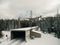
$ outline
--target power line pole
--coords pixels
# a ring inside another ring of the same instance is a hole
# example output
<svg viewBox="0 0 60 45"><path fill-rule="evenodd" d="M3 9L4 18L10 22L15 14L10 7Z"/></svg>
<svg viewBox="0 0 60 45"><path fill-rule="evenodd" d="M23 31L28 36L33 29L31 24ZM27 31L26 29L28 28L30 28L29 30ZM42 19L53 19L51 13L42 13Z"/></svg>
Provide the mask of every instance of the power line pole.
<svg viewBox="0 0 60 45"><path fill-rule="evenodd" d="M18 28L21 28L20 20L20 16L18 19Z"/></svg>
<svg viewBox="0 0 60 45"><path fill-rule="evenodd" d="M30 18L31 24L30 23L31 27L32 29L32 9L30 12L30 16L31 20Z"/></svg>
<svg viewBox="0 0 60 45"><path fill-rule="evenodd" d="M59 30L59 17L58 8L57 11L57 30Z"/></svg>
<svg viewBox="0 0 60 45"><path fill-rule="evenodd" d="M31 24L29 24L31 28L30 33L30 38L32 38L31 34L32 30L32 9L30 12L30 22L29 23Z"/></svg>

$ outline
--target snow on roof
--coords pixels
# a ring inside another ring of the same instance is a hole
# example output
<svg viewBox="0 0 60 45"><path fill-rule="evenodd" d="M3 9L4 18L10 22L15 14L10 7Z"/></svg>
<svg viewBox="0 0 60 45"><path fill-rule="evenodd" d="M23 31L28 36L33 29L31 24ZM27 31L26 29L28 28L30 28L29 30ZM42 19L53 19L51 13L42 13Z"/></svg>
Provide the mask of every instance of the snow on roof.
<svg viewBox="0 0 60 45"><path fill-rule="evenodd" d="M10 30L13 31L25 31L37 28L39 26L33 26L35 27L30 27L24 28L12 29Z"/></svg>
<svg viewBox="0 0 60 45"><path fill-rule="evenodd" d="M32 30L32 32L35 32L41 34L39 31Z"/></svg>

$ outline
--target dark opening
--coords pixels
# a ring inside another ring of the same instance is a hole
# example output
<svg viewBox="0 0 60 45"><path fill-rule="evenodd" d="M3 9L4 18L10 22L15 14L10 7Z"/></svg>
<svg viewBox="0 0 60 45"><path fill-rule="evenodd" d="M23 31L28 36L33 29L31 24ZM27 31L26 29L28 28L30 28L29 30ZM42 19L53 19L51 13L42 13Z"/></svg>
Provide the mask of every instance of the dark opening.
<svg viewBox="0 0 60 45"><path fill-rule="evenodd" d="M25 31L11 31L11 39L20 39L25 40Z"/></svg>

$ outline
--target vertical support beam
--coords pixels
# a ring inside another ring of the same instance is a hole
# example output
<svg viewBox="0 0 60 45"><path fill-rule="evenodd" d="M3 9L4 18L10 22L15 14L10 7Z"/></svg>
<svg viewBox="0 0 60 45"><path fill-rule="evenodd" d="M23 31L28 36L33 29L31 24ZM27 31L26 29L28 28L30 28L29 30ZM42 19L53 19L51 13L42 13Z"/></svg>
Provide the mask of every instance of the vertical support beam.
<svg viewBox="0 0 60 45"><path fill-rule="evenodd" d="M21 26L20 21L20 16L18 19L18 28L22 27Z"/></svg>

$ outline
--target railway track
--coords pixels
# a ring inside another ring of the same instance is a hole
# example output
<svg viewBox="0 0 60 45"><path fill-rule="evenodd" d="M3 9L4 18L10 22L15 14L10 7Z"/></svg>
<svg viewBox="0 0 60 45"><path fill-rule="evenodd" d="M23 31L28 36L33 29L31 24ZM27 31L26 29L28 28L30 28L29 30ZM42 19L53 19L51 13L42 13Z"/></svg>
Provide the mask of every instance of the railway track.
<svg viewBox="0 0 60 45"><path fill-rule="evenodd" d="M11 44L9 45L21 45L22 42L24 42L20 39L18 39L18 40Z"/></svg>
<svg viewBox="0 0 60 45"><path fill-rule="evenodd" d="M12 39L14 40L6 41L0 44L1 45L22 45L20 44L24 41L20 39Z"/></svg>

